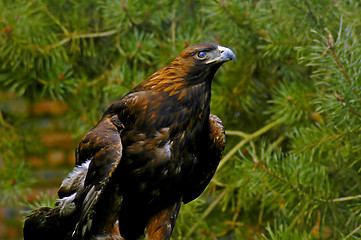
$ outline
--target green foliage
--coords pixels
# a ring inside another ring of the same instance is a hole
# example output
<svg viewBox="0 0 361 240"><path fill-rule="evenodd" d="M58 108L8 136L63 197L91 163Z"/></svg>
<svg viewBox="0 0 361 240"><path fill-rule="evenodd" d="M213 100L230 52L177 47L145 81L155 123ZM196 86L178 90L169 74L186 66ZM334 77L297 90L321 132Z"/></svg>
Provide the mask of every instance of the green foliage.
<svg viewBox="0 0 361 240"><path fill-rule="evenodd" d="M225 64L217 74L213 84L212 111L222 118L227 130L228 140L225 156L217 173L207 191L196 201L183 206L172 239L356 239L361 237L360 199L361 185L360 175L361 163L360 131L361 127L361 44L359 34L361 30L361 6L358 1L304 0L239 1L215 0L183 1L119 1L115 0L81 1L3 1L0 5L0 87L31 100L47 98L59 99L69 103L70 109L64 118L78 139L87 132L99 119L106 107L148 76L174 59L184 46L201 41L218 42L233 49L237 57L237 64ZM0 187L6 194L1 197L3 203L19 198L30 185L29 170L26 164L26 142L33 133L24 131L24 123L15 117L4 114L0 119L2 163ZM16 189L10 187L14 180L20 183Z"/></svg>
<svg viewBox="0 0 361 240"><path fill-rule="evenodd" d="M283 223L279 223L275 221L274 224L277 227L273 230L270 225L269 223L266 228L267 234L262 234L262 237L256 238L256 239L273 240L286 240L291 239L295 240L310 239L318 239L311 235L304 232L302 233L296 228L292 228L288 226Z"/></svg>
<svg viewBox="0 0 361 240"><path fill-rule="evenodd" d="M25 156L30 139L25 138L23 133L14 127L5 123L0 112L0 123L2 127L0 130L2 136L7 136L0 138L0 150L1 154L0 161L0 205L8 205L13 206L26 199L25 194L30 191L29 186L35 181L31 175L29 167L25 161Z"/></svg>

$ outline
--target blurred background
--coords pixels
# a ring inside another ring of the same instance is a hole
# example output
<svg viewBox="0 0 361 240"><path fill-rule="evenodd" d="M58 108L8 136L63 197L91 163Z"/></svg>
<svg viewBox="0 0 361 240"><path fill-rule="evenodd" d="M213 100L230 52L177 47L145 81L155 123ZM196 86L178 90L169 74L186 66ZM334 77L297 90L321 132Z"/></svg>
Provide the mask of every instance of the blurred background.
<svg viewBox="0 0 361 240"><path fill-rule="evenodd" d="M57 187L74 165L74 150L78 141L97 122L108 105L121 97L136 85L174 59L186 46L199 42L216 42L233 50L238 62L225 64L216 75L213 83L211 111L222 119L227 130L227 147L219 168L211 184L200 198L182 207L172 239L273 239L361 239L361 181L360 177L361 163L361 51L360 40L361 2L354 0L258 0L239 1L215 0L184 1L172 0L149 1L145 0L57 0L0 0L0 239L22 239L23 216L30 210L42 206L51 206L55 203Z"/></svg>

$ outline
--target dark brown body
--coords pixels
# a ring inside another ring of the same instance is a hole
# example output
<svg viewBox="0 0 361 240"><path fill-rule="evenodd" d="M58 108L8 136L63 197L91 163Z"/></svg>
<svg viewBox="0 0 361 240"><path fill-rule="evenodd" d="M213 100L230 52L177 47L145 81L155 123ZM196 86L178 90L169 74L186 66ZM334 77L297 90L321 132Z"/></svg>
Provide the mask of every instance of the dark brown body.
<svg viewBox="0 0 361 240"><path fill-rule="evenodd" d="M105 235L120 239L120 235L127 240L136 239L144 234L144 228L148 239L169 239L173 229L181 203L186 203L198 197L203 191L213 176L221 157L225 141L223 125L217 117L210 114L211 84L214 74L223 62L234 58L234 54L228 52L227 58L221 58L223 48L216 44L205 43L191 46L182 52L180 56L169 65L154 74L121 99L110 106L96 126L82 139L77 150L77 166L91 160L83 188L63 187L58 191L60 198L76 193L74 202L77 207L72 216L74 228L65 230L67 239L87 239L97 237L103 240ZM200 59L197 54L201 51L208 52L208 59Z"/></svg>

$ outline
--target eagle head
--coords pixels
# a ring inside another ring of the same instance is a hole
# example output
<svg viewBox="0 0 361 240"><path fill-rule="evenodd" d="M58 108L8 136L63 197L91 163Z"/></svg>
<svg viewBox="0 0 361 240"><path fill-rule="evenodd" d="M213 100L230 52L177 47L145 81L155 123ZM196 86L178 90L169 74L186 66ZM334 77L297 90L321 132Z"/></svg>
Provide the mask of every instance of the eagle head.
<svg viewBox="0 0 361 240"><path fill-rule="evenodd" d="M218 65L230 60L232 60L235 62L236 58L235 55L231 49L221 46L215 43L198 43L188 47L184 49L176 60L180 60L181 59L192 62L196 65L203 66L209 66Z"/></svg>
<svg viewBox="0 0 361 240"><path fill-rule="evenodd" d="M148 79L136 87L133 91L142 91L151 89L153 91L169 91L174 93L178 90L183 88L200 84L206 82L210 84L218 68L225 62L231 60L235 61L236 57L232 50L215 43L197 43L184 49L177 58L164 68L151 75Z"/></svg>
<svg viewBox="0 0 361 240"><path fill-rule="evenodd" d="M188 47L184 49L181 53L170 65L177 66L183 66L184 72L184 79L187 83L191 85L200 83L206 81L211 81L215 73L222 64L227 61L232 60L235 62L236 58L232 50L228 48L215 43L198 43Z"/></svg>

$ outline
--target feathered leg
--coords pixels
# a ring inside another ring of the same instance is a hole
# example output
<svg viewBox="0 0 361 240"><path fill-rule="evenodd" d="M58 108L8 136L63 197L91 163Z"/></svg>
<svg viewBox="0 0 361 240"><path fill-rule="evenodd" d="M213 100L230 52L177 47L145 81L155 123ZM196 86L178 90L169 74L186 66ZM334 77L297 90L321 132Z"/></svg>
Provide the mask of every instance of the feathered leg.
<svg viewBox="0 0 361 240"><path fill-rule="evenodd" d="M181 200L179 200L179 201L158 213L149 219L146 229L146 239L149 240L169 240L171 236L180 208L181 204Z"/></svg>

